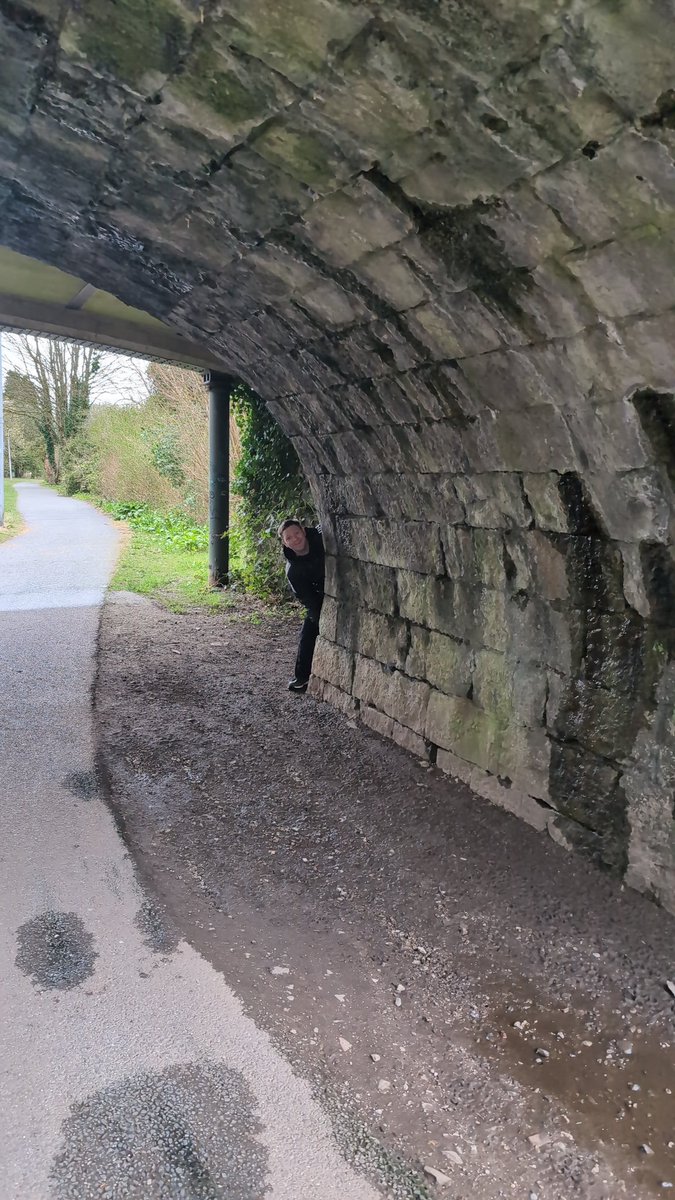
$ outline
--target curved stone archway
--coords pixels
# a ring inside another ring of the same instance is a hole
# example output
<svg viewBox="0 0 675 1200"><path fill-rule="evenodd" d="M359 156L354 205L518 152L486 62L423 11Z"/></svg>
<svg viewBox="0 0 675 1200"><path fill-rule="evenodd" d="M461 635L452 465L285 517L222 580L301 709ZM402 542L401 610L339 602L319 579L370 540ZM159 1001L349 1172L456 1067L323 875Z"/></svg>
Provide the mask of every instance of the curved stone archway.
<svg viewBox="0 0 675 1200"><path fill-rule="evenodd" d="M0 0L4 72L0 87L0 243L88 280L200 341L263 395L299 450L321 511L330 558L315 690L512 810L624 875L630 883L675 908L672 535L675 407L674 28L667 0L606 0L392 1L386 5L348 0Z"/></svg>

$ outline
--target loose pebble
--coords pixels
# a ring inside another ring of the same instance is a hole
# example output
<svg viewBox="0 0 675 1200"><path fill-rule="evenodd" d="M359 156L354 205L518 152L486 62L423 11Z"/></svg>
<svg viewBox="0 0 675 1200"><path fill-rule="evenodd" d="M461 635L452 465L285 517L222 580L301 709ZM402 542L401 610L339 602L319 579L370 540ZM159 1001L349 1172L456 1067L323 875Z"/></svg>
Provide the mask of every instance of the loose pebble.
<svg viewBox="0 0 675 1200"><path fill-rule="evenodd" d="M541 1133L534 1133L536 1134L529 1135L527 1140L535 1149L539 1149L549 1144L553 1139L552 1135Z"/></svg>
<svg viewBox="0 0 675 1200"><path fill-rule="evenodd" d="M447 1175L433 1167L429 1166L425 1166L424 1169L425 1174L435 1181L437 1185L443 1187L451 1183L451 1179Z"/></svg>

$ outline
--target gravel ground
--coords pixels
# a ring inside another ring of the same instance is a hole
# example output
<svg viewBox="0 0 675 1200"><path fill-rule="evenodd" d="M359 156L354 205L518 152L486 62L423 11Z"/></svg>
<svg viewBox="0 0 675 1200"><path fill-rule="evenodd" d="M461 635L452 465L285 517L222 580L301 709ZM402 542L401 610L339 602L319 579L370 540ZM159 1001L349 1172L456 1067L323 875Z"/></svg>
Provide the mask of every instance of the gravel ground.
<svg viewBox="0 0 675 1200"><path fill-rule="evenodd" d="M395 746L313 699L286 693L298 623L273 619L242 603L239 611L179 616L119 595L105 606L95 699L100 780L151 901L138 919L147 944L167 956L183 938L221 971L247 1011L312 1083L328 1109L340 1144L387 1196L468 1200L644 1197L667 1194L662 1185L675 1182L674 1001L665 984L675 976L675 921L664 912Z"/></svg>

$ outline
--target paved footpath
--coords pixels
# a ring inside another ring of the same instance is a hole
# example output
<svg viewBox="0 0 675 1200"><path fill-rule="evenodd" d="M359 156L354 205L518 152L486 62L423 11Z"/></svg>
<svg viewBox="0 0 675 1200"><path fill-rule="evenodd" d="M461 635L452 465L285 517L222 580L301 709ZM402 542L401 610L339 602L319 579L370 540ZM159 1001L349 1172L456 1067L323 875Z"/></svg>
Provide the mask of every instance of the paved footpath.
<svg viewBox="0 0 675 1200"><path fill-rule="evenodd" d="M2 1024L0 1035L0 1196L5 1200L209 1200L223 1196L231 1200L375 1200L376 1193L342 1161L310 1090L243 1011L223 977L185 943L167 948L110 815L97 793L91 706L100 607L119 544L116 528L95 509L32 483L19 483L19 505L28 530L0 547L0 964Z"/></svg>

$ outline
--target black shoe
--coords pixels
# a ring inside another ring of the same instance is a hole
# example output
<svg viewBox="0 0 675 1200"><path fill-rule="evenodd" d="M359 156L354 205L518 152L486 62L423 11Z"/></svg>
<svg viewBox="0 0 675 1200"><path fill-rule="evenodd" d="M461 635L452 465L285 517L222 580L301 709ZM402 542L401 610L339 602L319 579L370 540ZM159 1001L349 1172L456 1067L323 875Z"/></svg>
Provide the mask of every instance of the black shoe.
<svg viewBox="0 0 675 1200"><path fill-rule="evenodd" d="M303 681L295 677L288 683L288 690L297 693L305 693L308 686L308 680Z"/></svg>

